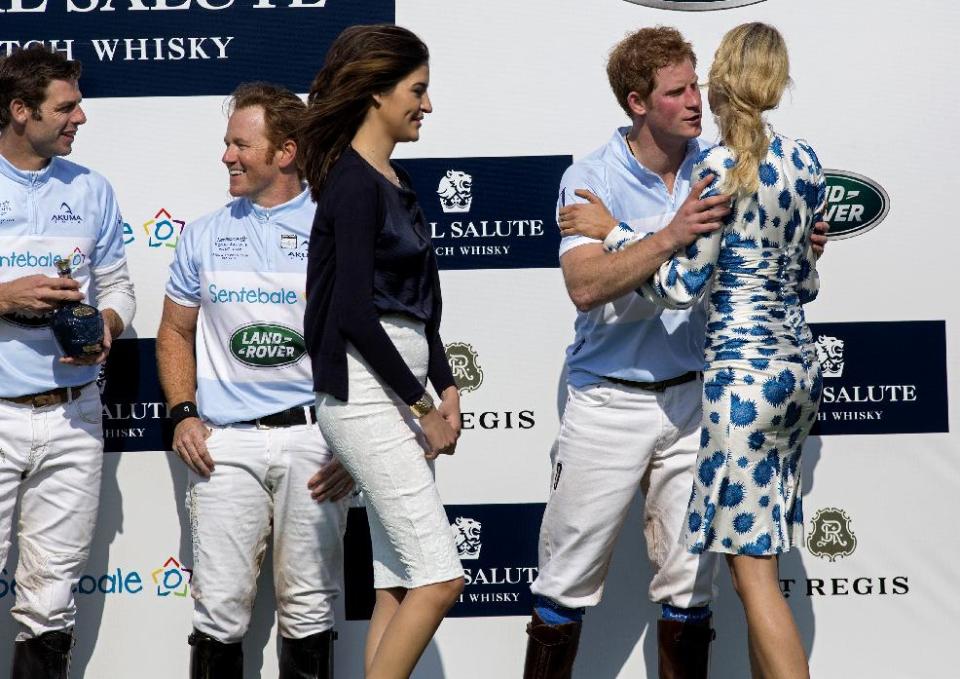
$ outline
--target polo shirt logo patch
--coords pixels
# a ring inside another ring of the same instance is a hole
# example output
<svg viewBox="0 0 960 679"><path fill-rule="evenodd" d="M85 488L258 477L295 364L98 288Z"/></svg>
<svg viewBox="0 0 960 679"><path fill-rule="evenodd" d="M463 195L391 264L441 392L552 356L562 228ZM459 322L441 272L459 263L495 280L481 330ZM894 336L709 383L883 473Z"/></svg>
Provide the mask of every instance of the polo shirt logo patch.
<svg viewBox="0 0 960 679"><path fill-rule="evenodd" d="M62 202L58 213L51 216L51 221L57 224L83 224L83 218L79 215L75 214L72 208L66 202Z"/></svg>
<svg viewBox="0 0 960 679"><path fill-rule="evenodd" d="M303 335L295 329L280 324L264 323L253 323L242 326L234 331L230 339L230 352L233 357L245 365L257 368L275 368L290 365L301 360L306 353L305 341Z"/></svg>
<svg viewBox="0 0 960 679"><path fill-rule="evenodd" d="M293 250L297 249L298 243L297 234L281 234L280 239L280 248L287 250Z"/></svg>

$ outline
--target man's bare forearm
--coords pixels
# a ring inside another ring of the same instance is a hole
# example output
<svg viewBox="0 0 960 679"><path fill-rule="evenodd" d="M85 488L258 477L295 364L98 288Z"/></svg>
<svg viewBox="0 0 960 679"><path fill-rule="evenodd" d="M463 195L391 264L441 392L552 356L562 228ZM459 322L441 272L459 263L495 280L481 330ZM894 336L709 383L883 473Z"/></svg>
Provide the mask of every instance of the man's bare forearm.
<svg viewBox="0 0 960 679"><path fill-rule="evenodd" d="M160 383L168 403L171 406L187 401L196 401L196 362L194 350L194 337L187 337L182 333L161 324L157 335L156 350Z"/></svg>
<svg viewBox="0 0 960 679"><path fill-rule="evenodd" d="M561 265L570 298L580 311L588 311L633 291L654 274L661 264L671 257L676 247L662 232L658 232L619 252L607 253L601 244L592 244L580 246L565 253L561 259Z"/></svg>

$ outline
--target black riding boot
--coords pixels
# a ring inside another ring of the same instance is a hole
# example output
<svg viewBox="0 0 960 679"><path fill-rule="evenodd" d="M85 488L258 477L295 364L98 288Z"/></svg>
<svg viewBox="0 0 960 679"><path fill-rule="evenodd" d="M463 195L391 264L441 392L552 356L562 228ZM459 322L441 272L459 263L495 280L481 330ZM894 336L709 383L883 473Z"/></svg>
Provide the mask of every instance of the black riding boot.
<svg viewBox="0 0 960 679"><path fill-rule="evenodd" d="M30 639L15 642L11 679L67 679L69 674L70 654L73 644L72 630L51 631Z"/></svg>
<svg viewBox="0 0 960 679"><path fill-rule="evenodd" d="M300 639L282 638L281 646L279 679L333 679L333 643L338 636L332 629Z"/></svg>
<svg viewBox="0 0 960 679"><path fill-rule="evenodd" d="M531 621L527 626L528 641L523 679L570 679L578 647L582 623L574 622L557 625L546 624L534 610Z"/></svg>
<svg viewBox="0 0 960 679"><path fill-rule="evenodd" d="M243 661L242 644L238 642L229 644L221 642L204 633L195 630L188 638L188 642L191 647L190 679L242 679L243 673Z"/></svg>

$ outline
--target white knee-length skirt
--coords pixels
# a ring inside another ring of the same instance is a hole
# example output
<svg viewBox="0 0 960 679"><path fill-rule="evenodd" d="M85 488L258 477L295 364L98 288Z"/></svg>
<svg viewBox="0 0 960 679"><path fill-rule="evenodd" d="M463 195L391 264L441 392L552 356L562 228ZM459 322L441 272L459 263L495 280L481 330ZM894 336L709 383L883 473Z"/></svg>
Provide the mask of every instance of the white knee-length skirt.
<svg viewBox="0 0 960 679"><path fill-rule="evenodd" d="M435 483L432 465L425 458L425 441L417 421L408 408L380 378L352 345L348 343L349 401L345 402L325 393L316 393L317 418L320 428L330 447L353 477L364 495L371 536L375 588L413 588L454 579L463 575L452 532ZM425 384L430 352L422 323L403 316L381 316L381 324L413 373Z"/></svg>

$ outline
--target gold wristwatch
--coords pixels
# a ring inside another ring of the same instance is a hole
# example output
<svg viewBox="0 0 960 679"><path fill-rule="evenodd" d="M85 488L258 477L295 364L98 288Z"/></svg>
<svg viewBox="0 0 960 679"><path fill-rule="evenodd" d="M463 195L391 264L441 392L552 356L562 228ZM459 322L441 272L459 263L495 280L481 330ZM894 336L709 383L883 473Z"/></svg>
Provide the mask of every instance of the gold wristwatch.
<svg viewBox="0 0 960 679"><path fill-rule="evenodd" d="M421 397L413 404L409 406L411 411L418 419L423 417L434 409L434 402L429 393L425 391Z"/></svg>

